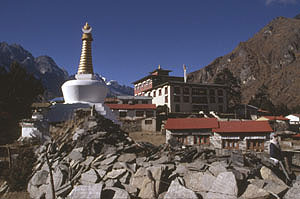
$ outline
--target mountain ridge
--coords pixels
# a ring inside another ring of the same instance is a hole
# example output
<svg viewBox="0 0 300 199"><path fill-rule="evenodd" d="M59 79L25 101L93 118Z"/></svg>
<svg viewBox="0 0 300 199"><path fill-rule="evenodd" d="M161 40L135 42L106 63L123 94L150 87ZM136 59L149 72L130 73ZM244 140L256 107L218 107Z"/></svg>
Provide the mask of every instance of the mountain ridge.
<svg viewBox="0 0 300 199"><path fill-rule="evenodd" d="M233 51L223 56L217 58L208 65L198 70L188 74L188 81L191 82L212 83L218 73L225 68L228 68L235 76L240 78L242 83L242 103L248 103L252 96L254 96L257 89L263 85L267 85L270 98L275 105L286 104L289 108L297 106L300 102L300 78L300 20L296 18L277 17L260 30L251 38L244 42L240 42Z"/></svg>
<svg viewBox="0 0 300 199"><path fill-rule="evenodd" d="M70 76L66 70L60 67L55 63L54 59L46 55L35 57L28 51L24 49L21 45L17 44L9 44L5 42L0 42L0 67L4 67L5 70L9 70L9 66L15 61L16 61L30 73L34 75L38 79L40 79L42 83L46 90L45 94L45 98L50 99L62 96L61 87L62 84L69 79L75 76ZM133 88L123 85L119 85L116 81L112 84L105 78L100 75L98 75L109 88L109 96L126 95L133 95Z"/></svg>

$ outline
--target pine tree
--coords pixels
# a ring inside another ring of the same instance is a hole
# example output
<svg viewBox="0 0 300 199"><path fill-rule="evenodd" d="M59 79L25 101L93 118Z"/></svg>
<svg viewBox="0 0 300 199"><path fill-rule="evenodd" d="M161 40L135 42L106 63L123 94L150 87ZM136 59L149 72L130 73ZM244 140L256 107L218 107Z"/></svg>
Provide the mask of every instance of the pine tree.
<svg viewBox="0 0 300 199"><path fill-rule="evenodd" d="M241 103L241 82L239 78L234 76L232 72L227 68L224 68L222 71L217 74L215 79L214 82L216 84L222 84L227 86L227 91L228 109L230 111L232 111L235 106Z"/></svg>
<svg viewBox="0 0 300 199"><path fill-rule="evenodd" d="M36 100L38 96L43 94L44 89L40 81L35 78L32 74L27 73L27 71L16 62L13 62L10 67L8 72L1 68L0 73L0 130L1 136L0 144L2 139L7 138L5 141L15 139L21 134L16 133L11 131L16 131L19 121L24 118L28 118L31 114L31 104ZM2 134L8 134L5 136Z"/></svg>
<svg viewBox="0 0 300 199"><path fill-rule="evenodd" d="M263 84L257 91L255 95L255 96L250 99L249 104L250 104L259 108L265 110L269 111L272 115L273 114L275 113L275 107L271 100L268 92L268 88L267 86Z"/></svg>

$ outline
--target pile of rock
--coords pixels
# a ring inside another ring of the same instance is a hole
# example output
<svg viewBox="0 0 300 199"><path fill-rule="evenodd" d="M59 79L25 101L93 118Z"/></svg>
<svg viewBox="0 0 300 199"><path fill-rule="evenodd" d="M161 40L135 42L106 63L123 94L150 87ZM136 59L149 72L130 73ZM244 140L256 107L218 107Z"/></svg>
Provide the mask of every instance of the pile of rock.
<svg viewBox="0 0 300 199"><path fill-rule="evenodd" d="M233 155L229 157L217 157L212 150L199 149L192 147L172 147L172 145L162 145L158 147L145 143L136 143L116 125L101 116L94 117L82 117L83 112L77 112L77 117L74 118L72 125L68 124L63 133L56 135L52 141L44 144L37 149L38 159L32 177L29 182L27 190L32 198L52 198L51 177L47 162L48 158L52 171L55 194L56 198L103 198L107 199L114 198L173 198L202 198L206 199L227 198L260 198L283 197L287 199L294 198L300 198L300 181L296 181L291 188L287 185L268 168L261 165L262 161L254 156Z"/></svg>

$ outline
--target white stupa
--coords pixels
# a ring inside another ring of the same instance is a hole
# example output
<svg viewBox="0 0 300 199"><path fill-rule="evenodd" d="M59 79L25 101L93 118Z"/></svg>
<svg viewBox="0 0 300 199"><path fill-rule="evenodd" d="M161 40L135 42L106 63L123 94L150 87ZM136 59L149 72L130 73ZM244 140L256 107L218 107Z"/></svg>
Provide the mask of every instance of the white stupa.
<svg viewBox="0 0 300 199"><path fill-rule="evenodd" d="M75 77L76 79L65 82L62 86L62 90L65 102L69 104L78 103L103 103L107 93L107 88L105 84L94 77L92 61L92 53L91 44L93 40L91 33L92 28L86 23L82 30L83 31L82 40L83 41L79 67L78 66L78 71Z"/></svg>
<svg viewBox="0 0 300 199"><path fill-rule="evenodd" d="M65 112L70 112L69 109L74 109L80 107L88 107L95 106L95 110L102 115L116 122L117 121L114 115L108 107L104 105L104 100L106 96L108 89L106 85L95 77L93 72L92 55L92 51L91 44L93 40L91 32L92 29L87 22L82 29L83 33L82 38L82 49L78 71L76 75L74 80L70 80L66 82L62 85L62 90L65 103L64 106L57 107L58 110L61 110L61 116L65 114L70 115ZM55 113L54 117L48 116L54 119L61 120L55 116L57 111L53 111Z"/></svg>

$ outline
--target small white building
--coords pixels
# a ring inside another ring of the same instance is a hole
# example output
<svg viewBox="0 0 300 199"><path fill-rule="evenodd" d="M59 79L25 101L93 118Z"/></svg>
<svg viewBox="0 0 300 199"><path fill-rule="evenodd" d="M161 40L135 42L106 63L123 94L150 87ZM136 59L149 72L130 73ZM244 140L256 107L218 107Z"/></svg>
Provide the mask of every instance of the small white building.
<svg viewBox="0 0 300 199"><path fill-rule="evenodd" d="M210 146L211 144L212 129L217 128L218 128L218 120L215 118L169 118L166 123L165 127L166 131L166 142L167 144L169 140L173 138L177 140L179 142L185 145L197 145Z"/></svg>
<svg viewBox="0 0 300 199"><path fill-rule="evenodd" d="M285 118L289 119L289 123L292 125L299 125L300 123L300 114L291 114L285 117Z"/></svg>
<svg viewBox="0 0 300 199"><path fill-rule="evenodd" d="M155 104L106 104L112 111L115 115L118 120L122 123L122 129L129 132L138 131L144 131L155 132L156 130L156 108Z"/></svg>
<svg viewBox="0 0 300 199"><path fill-rule="evenodd" d="M19 123L22 128L21 135L21 139L24 138L36 138L40 140L48 139L46 138L49 137L49 125L48 121L45 120L42 114L38 112L34 112L31 119L24 119Z"/></svg>

